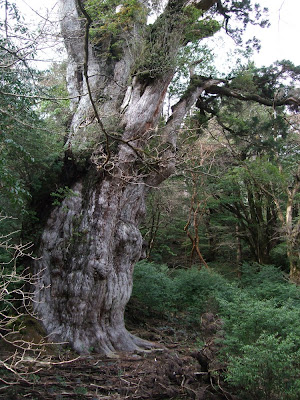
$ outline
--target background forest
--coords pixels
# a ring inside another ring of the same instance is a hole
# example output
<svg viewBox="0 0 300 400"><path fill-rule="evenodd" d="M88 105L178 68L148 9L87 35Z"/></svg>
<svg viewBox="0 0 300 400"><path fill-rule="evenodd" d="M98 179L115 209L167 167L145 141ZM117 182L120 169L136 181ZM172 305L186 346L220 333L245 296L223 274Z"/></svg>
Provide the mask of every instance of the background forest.
<svg viewBox="0 0 300 400"><path fill-rule="evenodd" d="M300 393L300 271L300 121L296 104L273 107L233 97L218 96L211 93L205 95L200 106L191 109L180 128L177 146L176 172L157 188L153 188L147 198L147 213L141 227L145 248L144 259L135 266L133 292L126 311L126 321L146 326L147 320L157 316L160 331L181 329L186 337L192 337L200 370L214 389L206 389L220 397L225 387L228 398L253 399L299 399ZM34 331L41 333L30 304L35 277L32 273L31 262L36 257L43 224L50 210L75 194L68 183L68 157L66 133L70 123L71 113L66 81L66 62L55 63L47 70L39 71L32 67L42 33L29 31L14 3L0 0L6 18L0 21L0 258L1 273L0 294L0 362L1 398L17 399L17 392L6 385L13 380L33 385L41 378L22 361L28 352L37 361L44 343L27 337ZM250 97L266 94L275 98L286 91L299 98L299 83L300 69L285 59L267 68L257 68L251 60L251 53L236 62L229 75L219 79L230 80L232 90L246 89ZM170 108L187 89L187 78L202 60L201 73L207 77L217 73L211 50L205 45L198 47L191 45L180 57L178 70L171 84L158 127L149 141L148 153L161 152L155 141L169 116ZM206 337L202 322L213 317L214 329L212 335ZM85 387L67 399L93 398ZM16 346L22 353L6 354L6 346ZM82 234L79 230L72 235L74 239ZM209 347L214 336L214 349Z"/></svg>

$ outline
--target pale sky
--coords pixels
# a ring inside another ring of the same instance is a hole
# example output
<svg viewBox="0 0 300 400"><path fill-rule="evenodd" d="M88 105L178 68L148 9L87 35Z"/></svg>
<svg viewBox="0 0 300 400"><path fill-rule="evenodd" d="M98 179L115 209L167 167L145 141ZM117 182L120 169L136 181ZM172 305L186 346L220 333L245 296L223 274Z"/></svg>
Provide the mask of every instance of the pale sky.
<svg viewBox="0 0 300 400"><path fill-rule="evenodd" d="M263 7L269 7L269 19L271 23L271 27L267 29L255 29L255 35L261 40L262 46L260 53L255 56L255 61L261 65L267 65L276 60L289 59L296 65L300 65L300 48L299 44L300 32L300 26L299 22L300 12L300 0L258 0L257 2Z"/></svg>
<svg viewBox="0 0 300 400"><path fill-rule="evenodd" d="M263 29L254 27L249 28L249 37L254 35L261 40L261 50L259 54L254 55L254 60L257 66L268 65L277 60L288 59L297 65L300 65L300 50L299 46L300 30L300 25L299 21L300 13L300 0L253 0L263 7L269 7L269 18L271 23L271 27L267 29ZM53 8L58 0L16 0L16 4L23 13L30 13L30 7L38 11L41 15L45 15L45 10ZM224 54L224 43L214 41L214 49L219 65L224 64L227 57ZM230 39L226 39L226 43L230 43ZM39 18L36 15L34 19Z"/></svg>

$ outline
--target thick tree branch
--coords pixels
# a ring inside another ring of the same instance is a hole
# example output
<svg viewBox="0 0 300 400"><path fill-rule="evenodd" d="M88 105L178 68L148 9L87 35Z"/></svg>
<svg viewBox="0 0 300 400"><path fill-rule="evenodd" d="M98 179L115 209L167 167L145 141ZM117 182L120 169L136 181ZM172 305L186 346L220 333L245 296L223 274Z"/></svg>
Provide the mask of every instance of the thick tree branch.
<svg viewBox="0 0 300 400"><path fill-rule="evenodd" d="M172 108L172 114L169 118L162 132L162 142L165 148L163 154L161 154L158 168L154 173L150 175L146 183L152 186L156 186L171 175L175 170L175 159L177 136L178 131L187 113L196 102L207 86L217 82L212 79L205 81L200 81L196 83L191 83L181 98Z"/></svg>
<svg viewBox="0 0 300 400"><path fill-rule="evenodd" d="M230 97L238 99L242 101L252 101L268 106L296 105L299 106L300 104L300 99L293 96L287 96L278 100L274 99L270 99L260 96L256 94L245 93L241 93L237 91L224 86L219 86L214 84L209 86L205 89L206 93L210 94L214 94L222 96Z"/></svg>

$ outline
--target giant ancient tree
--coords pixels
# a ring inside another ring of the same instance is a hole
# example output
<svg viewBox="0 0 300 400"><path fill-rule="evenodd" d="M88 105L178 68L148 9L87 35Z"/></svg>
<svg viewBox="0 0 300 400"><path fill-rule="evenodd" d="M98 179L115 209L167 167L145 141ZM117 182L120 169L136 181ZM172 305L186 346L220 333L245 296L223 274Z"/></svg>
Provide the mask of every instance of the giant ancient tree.
<svg viewBox="0 0 300 400"><path fill-rule="evenodd" d="M241 100L257 101L272 106L279 104L294 104L296 100L287 93L276 99L264 94L243 93L230 87L230 82L196 74L197 69L201 71L201 60L190 66L190 81L185 92L172 109L172 113L167 121L161 121L161 112L168 87L176 71L178 54L182 48L214 34L223 24L229 33L238 34L230 25L231 17L245 26L253 18L259 18L259 8L250 5L250 0L237 1L229 0L170 0L166 2L139 0L60 0L61 16L61 28L68 54L67 82L72 103L73 116L66 140L65 174L64 181L70 187L49 216L41 238L40 259L35 263L39 281L36 288L35 306L51 339L69 342L77 352L86 353L92 351L107 353L120 350L130 351L150 345L127 332L124 323L124 308L131 294L133 266L142 256L143 240L138 227L145 213L145 197L148 191L170 176L175 168L176 136L186 114L194 104L203 107L202 95L214 95L233 96ZM152 7L158 6L162 3L159 17L151 24L147 19Z"/></svg>

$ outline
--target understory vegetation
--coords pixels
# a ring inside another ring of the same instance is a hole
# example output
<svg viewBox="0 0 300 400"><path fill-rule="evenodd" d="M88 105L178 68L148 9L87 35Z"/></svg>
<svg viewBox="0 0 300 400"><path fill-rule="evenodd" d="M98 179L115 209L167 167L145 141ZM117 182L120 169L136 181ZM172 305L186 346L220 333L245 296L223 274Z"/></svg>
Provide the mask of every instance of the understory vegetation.
<svg viewBox="0 0 300 400"><path fill-rule="evenodd" d="M147 262L140 262L136 268L134 278L133 299L138 299L145 308L146 313L158 312L164 314L167 320L178 319L183 326L195 325L199 327L199 340L202 340L200 331L202 314L209 312L218 315L223 321L219 338L221 346L217 356L226 366L226 371L214 370L211 374L225 374L226 381L232 387L245 399L298 399L300 394L300 291L298 287L287 282L286 278L276 267L251 263L244 263L241 270L241 279L229 279L212 270L195 268L187 269L170 269L166 266ZM200 343L200 347L206 345L206 343Z"/></svg>

